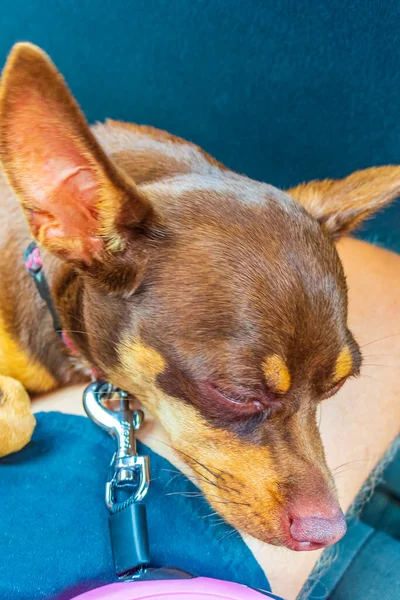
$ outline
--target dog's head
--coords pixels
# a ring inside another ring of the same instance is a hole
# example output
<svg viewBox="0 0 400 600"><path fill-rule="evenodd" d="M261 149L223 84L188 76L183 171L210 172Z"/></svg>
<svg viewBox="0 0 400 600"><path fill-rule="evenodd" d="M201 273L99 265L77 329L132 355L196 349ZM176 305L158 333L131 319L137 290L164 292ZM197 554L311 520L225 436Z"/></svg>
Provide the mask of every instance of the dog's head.
<svg viewBox="0 0 400 600"><path fill-rule="evenodd" d="M42 52L26 43L15 48L3 75L0 100L0 153L5 172L23 206L33 234L42 246L61 260L55 293L62 317L85 358L104 371L113 383L133 393L161 420L177 453L189 464L209 501L231 524L263 540L297 549L313 549L333 543L345 533L345 523L326 462L316 420L317 403L337 392L347 379L360 371L360 350L347 326L347 283L333 242L370 213L399 195L400 167L363 170L341 181L312 182L286 193L219 168L213 161L205 174L177 174L136 185L131 175L137 168L135 152L122 164L106 155L93 136L58 72Z"/></svg>

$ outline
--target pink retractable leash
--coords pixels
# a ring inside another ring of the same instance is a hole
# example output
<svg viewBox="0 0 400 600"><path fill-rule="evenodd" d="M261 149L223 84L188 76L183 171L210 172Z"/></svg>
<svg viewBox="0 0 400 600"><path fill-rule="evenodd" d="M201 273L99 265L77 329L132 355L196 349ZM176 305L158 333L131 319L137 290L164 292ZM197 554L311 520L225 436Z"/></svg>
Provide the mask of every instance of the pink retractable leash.
<svg viewBox="0 0 400 600"><path fill-rule="evenodd" d="M78 597L74 600L182 600L260 600L265 597L278 598L271 594L258 592L245 586L224 581L201 577L183 580L142 581L132 582L116 583L92 590Z"/></svg>
<svg viewBox="0 0 400 600"><path fill-rule="evenodd" d="M78 596L73 600L179 600L260 600L265 597L278 598L269 592L257 591L245 586L230 582L202 577L196 577L180 569L172 567L155 568L150 566L150 558L146 510L143 500L148 490L150 481L149 456L137 456L135 432L142 426L143 412L129 409L129 395L103 381L96 381L87 387L84 394L84 406L87 414L95 423L107 431L117 440L117 450L112 459L109 476L106 486L106 503L110 512L109 523L115 570L119 581L87 592ZM119 411L110 411L102 404L102 400L117 397L119 401Z"/></svg>

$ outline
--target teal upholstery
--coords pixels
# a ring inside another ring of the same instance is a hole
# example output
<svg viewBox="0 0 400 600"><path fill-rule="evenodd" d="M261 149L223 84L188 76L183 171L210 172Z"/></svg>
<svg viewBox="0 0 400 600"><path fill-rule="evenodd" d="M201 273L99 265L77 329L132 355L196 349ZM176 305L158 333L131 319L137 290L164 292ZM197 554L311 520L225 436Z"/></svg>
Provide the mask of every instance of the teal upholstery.
<svg viewBox="0 0 400 600"><path fill-rule="evenodd" d="M396 0L356 0L281 1L245 0L122 0L77 1L14 0L3 7L0 23L0 56L4 58L10 47L17 40L27 39L40 45L49 52L65 76L91 122L111 117L154 125L196 142L232 168L256 178L284 187L312 178L341 177L358 168L400 162L400 121L398 108L400 85L400 3ZM398 204L367 225L363 234L400 251L400 208Z"/></svg>
<svg viewBox="0 0 400 600"><path fill-rule="evenodd" d="M373 527L381 530L400 540L400 443L399 448L379 479L379 481L372 496L364 506L360 516L363 521Z"/></svg>

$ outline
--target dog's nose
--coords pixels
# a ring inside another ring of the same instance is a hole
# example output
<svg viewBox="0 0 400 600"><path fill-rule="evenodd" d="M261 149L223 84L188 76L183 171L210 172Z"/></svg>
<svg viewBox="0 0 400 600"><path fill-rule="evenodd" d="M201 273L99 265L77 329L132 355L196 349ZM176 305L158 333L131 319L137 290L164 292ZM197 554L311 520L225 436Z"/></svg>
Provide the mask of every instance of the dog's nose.
<svg viewBox="0 0 400 600"><path fill-rule="evenodd" d="M330 545L336 542L342 538L346 532L347 527L345 518L343 512L339 509L334 515L327 517L312 515L297 516L290 519L290 534L299 549L307 549L308 546L311 549L316 546L322 547Z"/></svg>

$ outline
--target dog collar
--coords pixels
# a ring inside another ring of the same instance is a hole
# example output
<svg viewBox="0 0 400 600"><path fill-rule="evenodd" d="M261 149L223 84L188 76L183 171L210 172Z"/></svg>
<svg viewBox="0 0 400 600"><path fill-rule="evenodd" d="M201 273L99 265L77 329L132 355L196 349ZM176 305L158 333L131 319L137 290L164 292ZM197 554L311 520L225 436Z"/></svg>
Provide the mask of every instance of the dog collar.
<svg viewBox="0 0 400 600"><path fill-rule="evenodd" d="M34 241L32 242L25 251L24 256L25 266L32 278L39 294L46 304L49 311L52 317L54 329L59 337L63 339L63 333L62 326L52 300L50 289L45 276L43 268L43 264L39 248Z"/></svg>
<svg viewBox="0 0 400 600"><path fill-rule="evenodd" d="M24 261L25 267L35 283L36 288L40 296L45 303L51 315L55 332L64 343L73 356L79 356L78 350L73 342L63 329L62 325L54 305L49 286L44 272L42 259L40 254L40 250L36 243L32 242L25 251L24 256ZM104 378L102 372L92 367L91 372L95 379Z"/></svg>

